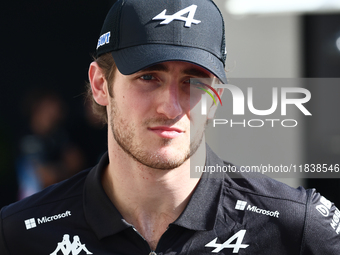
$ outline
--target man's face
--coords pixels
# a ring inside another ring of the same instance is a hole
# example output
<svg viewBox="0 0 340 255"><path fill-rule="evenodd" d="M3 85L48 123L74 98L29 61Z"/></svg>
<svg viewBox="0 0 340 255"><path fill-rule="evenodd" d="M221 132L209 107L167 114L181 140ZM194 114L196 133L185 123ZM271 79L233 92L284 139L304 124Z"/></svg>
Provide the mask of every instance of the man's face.
<svg viewBox="0 0 340 255"><path fill-rule="evenodd" d="M177 61L171 61L158 64L131 75L123 75L117 70L113 84L113 96L108 107L109 125L117 144L129 155L142 164L149 167L159 169L173 169L183 164L189 157L195 153L201 143L204 131L206 120L206 116L201 115L198 101L193 104L192 97L190 99L190 78L212 78L213 76L210 72L196 65L190 63Z"/></svg>

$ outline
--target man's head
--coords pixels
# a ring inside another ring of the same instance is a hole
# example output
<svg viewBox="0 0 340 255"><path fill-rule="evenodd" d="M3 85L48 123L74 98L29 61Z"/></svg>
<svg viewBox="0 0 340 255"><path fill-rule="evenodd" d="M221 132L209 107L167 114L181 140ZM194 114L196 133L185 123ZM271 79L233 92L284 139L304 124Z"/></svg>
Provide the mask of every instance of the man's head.
<svg viewBox="0 0 340 255"><path fill-rule="evenodd" d="M98 42L96 56L100 56L110 51L120 72L125 75L131 74L155 64L168 61L183 61L192 63L200 66L206 69L212 73L224 83L227 83L224 66L226 56L224 32L224 24L222 16L219 10L212 0L146 0L142 1L138 0L118 0L110 10L104 22Z"/></svg>
<svg viewBox="0 0 340 255"><path fill-rule="evenodd" d="M98 40L95 60L105 73L108 79L111 80L117 67L122 74L131 74L155 64L167 61L184 61L198 65L206 69L217 77L221 82L226 84L227 80L224 68L226 55L223 17L212 0L143 0L118 0L112 7L105 20ZM103 121L107 123L106 109L93 101L94 109ZM92 92L89 85L88 91L89 98L92 98ZM110 88L113 83L109 83Z"/></svg>
<svg viewBox="0 0 340 255"><path fill-rule="evenodd" d="M126 0L117 2L111 9L104 23L97 47L97 60L91 64L89 74L94 98L98 105L105 107L108 118L108 123L115 141L120 148L133 158L144 165L154 168L165 169L171 169L179 166L196 151L202 140L205 123L205 117L196 118L191 112L192 108L190 104L190 78L211 78L216 77L226 84L226 78L224 69L225 53L224 30L223 20L220 12L211 0L170 0L166 1L152 0Z"/></svg>

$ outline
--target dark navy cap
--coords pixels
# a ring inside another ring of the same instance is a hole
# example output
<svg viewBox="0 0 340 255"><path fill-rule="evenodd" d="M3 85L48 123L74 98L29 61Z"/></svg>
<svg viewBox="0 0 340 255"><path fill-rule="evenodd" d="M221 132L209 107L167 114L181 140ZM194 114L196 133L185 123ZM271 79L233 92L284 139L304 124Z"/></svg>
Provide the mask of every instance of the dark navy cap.
<svg viewBox="0 0 340 255"><path fill-rule="evenodd" d="M120 72L125 75L132 74L157 63L168 61L186 61L200 66L206 69L220 79L223 83L227 83L226 73L224 68L226 56L225 43L224 21L220 11L212 0L118 0L112 7L105 19L97 46L97 57L110 51Z"/></svg>

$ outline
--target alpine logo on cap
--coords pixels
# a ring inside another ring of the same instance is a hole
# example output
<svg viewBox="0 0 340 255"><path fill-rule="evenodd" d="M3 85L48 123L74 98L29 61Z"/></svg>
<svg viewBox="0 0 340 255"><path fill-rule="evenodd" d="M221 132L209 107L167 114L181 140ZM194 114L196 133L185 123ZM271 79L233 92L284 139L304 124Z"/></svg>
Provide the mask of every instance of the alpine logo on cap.
<svg viewBox="0 0 340 255"><path fill-rule="evenodd" d="M192 5L188 7L179 11L172 15L166 15L166 9L152 19L153 20L164 20L159 24L164 25L168 24L174 20L186 21L185 22L185 27L191 27L191 23L198 24L202 21L194 19L194 17L197 7L197 5ZM186 14L188 13L187 17L186 17L182 15Z"/></svg>

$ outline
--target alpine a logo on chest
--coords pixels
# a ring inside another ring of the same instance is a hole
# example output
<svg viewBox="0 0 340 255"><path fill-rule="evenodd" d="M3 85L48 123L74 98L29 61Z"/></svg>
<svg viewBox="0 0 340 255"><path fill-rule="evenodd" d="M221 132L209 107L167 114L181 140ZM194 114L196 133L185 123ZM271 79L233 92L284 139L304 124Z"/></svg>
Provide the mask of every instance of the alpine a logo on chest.
<svg viewBox="0 0 340 255"><path fill-rule="evenodd" d="M175 20L184 21L185 21L185 27L191 27L191 24L198 24L202 21L194 19L195 13L196 13L197 5L192 5L188 7L179 11L172 15L166 15L167 10L166 9L152 19L153 20L164 20L159 24L163 25L166 25ZM187 17L183 16L187 13Z"/></svg>
<svg viewBox="0 0 340 255"><path fill-rule="evenodd" d="M217 238L216 238L204 246L207 247L209 247L216 248L210 252L214 253L218 253L224 249L229 248L229 249L233 248L232 252L234 253L238 253L240 249L244 249L248 247L250 245L246 244L242 244L244 237L246 233L246 230L240 230L223 243L221 244L217 244Z"/></svg>

